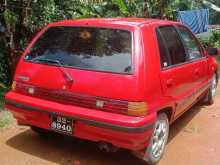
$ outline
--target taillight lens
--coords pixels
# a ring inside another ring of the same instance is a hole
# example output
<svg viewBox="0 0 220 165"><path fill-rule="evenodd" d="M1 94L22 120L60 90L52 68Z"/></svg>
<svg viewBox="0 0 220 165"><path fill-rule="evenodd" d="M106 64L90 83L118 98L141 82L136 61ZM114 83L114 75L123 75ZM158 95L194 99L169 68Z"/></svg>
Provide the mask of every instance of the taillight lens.
<svg viewBox="0 0 220 165"><path fill-rule="evenodd" d="M142 116L146 115L148 111L147 104L144 102L129 102L128 105L128 115L135 116Z"/></svg>

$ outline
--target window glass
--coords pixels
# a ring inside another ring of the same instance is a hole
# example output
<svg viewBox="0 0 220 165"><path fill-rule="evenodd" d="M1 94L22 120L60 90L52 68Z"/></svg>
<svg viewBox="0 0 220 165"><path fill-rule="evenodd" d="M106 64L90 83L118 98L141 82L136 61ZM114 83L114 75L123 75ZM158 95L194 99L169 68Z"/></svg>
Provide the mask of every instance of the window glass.
<svg viewBox="0 0 220 165"><path fill-rule="evenodd" d="M87 27L71 27L67 26L62 27L60 26L58 27L52 27L42 34L42 35L36 42L30 50L30 54L26 55L25 60L30 61L39 62L45 60L52 61L58 61L64 66L68 66L77 68L82 69L102 71L110 72L123 73L131 73L132 67L131 55L132 53L132 36L131 32L124 30L103 28ZM53 62L48 65L55 65Z"/></svg>
<svg viewBox="0 0 220 165"><path fill-rule="evenodd" d="M170 58L167 50L164 44L164 41L161 35L160 31L157 30L157 37L158 43L160 54L160 60L161 66L162 68L170 66L171 64Z"/></svg>
<svg viewBox="0 0 220 165"><path fill-rule="evenodd" d="M185 62L186 62L186 55L184 47L177 32L175 28L171 26L163 26L165 27L160 27L159 29L163 39L164 39L165 45L169 53L170 58L171 62L172 65L179 64Z"/></svg>
<svg viewBox="0 0 220 165"><path fill-rule="evenodd" d="M178 28L180 32L180 34L183 40L187 51L189 56L188 58L189 60L196 59L202 57L199 46L196 40L193 36L192 33L189 32L187 28L181 26L179 27Z"/></svg>

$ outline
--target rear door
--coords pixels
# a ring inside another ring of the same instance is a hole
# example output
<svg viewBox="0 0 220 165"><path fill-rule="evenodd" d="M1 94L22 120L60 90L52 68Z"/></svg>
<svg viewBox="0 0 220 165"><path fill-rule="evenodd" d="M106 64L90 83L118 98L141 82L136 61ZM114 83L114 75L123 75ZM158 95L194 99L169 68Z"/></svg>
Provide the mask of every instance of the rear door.
<svg viewBox="0 0 220 165"><path fill-rule="evenodd" d="M182 39L179 34L177 29L173 26L162 26L157 29L157 34L160 51L161 67L161 80L163 91L165 96L171 97L176 101L176 105L175 118L179 115L188 107L195 101L193 95L197 81L195 78L194 72L195 68L195 64L188 61L188 54L182 42Z"/></svg>
<svg viewBox="0 0 220 165"><path fill-rule="evenodd" d="M177 28L182 39L182 41L187 52L189 58L186 60L194 65L193 71L193 75L195 80L195 89L197 89L197 90L194 95L195 99L196 98L204 92L205 88L202 88L206 86L208 79L207 72L208 70L207 59L203 50L203 49L196 38L192 33L192 32L185 27L180 25L176 27Z"/></svg>
<svg viewBox="0 0 220 165"><path fill-rule="evenodd" d="M132 29L124 28L125 29L117 28L89 27L82 26L53 26L48 28L45 32L41 34L35 42L31 43L31 47L27 54L24 55L24 59L17 69L16 80L20 82L23 77L27 77L28 81L27 83L40 88L45 91L46 94L50 93L54 96L56 92L62 90L62 96L70 92L76 94L82 94L91 97L96 97L125 100L139 100L142 96L138 82L137 73L139 69L138 67L134 67L136 60L134 60L136 52L139 47L136 37ZM70 78L67 77L72 77L73 81L69 83Z"/></svg>

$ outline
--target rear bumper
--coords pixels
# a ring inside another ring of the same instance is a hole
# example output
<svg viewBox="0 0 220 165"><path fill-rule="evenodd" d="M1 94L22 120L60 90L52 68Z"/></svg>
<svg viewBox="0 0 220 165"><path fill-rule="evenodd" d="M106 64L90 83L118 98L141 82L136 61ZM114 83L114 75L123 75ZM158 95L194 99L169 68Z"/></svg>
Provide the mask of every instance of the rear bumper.
<svg viewBox="0 0 220 165"><path fill-rule="evenodd" d="M142 149L148 145L154 127L154 123L156 119L156 114L153 113L147 116L143 117L135 117L127 116L119 114L114 114L107 112L103 112L84 108L65 105L36 98L19 94L13 92L9 92L6 96L6 108L10 110L18 121L19 122L24 124L37 126L45 129L49 129L50 123L50 115L57 114L70 117L75 121L74 127L74 131L73 136L97 142L102 141L110 143L118 147L125 148L133 150L138 150Z"/></svg>

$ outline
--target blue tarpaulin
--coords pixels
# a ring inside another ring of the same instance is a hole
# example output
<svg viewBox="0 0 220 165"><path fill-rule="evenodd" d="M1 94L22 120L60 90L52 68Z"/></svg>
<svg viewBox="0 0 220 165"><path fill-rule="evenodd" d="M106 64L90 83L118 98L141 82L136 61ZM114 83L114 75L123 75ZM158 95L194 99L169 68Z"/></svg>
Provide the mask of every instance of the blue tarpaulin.
<svg viewBox="0 0 220 165"><path fill-rule="evenodd" d="M201 33L206 32L208 31L209 19L209 10L207 9L202 9L200 10L196 10L184 11L180 11L178 16L178 20L182 23L187 26L191 29L193 33L197 34Z"/></svg>

